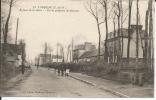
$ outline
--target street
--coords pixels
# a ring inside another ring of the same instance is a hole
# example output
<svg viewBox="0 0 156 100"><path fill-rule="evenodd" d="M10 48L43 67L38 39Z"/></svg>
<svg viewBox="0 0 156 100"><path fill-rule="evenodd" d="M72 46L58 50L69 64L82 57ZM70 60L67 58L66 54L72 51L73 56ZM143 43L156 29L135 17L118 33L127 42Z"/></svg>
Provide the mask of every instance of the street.
<svg viewBox="0 0 156 100"><path fill-rule="evenodd" d="M82 82L74 79L70 77L58 76L57 75L53 69L48 70L47 68L39 68L38 70L34 67L31 69L33 70L32 74L23 80L19 83L17 84L12 88L6 91L3 95L4 96L40 96L57 97L118 97L110 93L103 90L99 89L95 87Z"/></svg>

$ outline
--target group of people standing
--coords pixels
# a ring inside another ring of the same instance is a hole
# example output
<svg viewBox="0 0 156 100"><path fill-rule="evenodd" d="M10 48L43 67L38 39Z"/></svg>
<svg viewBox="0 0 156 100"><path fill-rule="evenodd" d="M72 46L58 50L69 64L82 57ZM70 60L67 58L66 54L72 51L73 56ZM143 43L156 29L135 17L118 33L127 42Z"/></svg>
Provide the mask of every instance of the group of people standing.
<svg viewBox="0 0 156 100"><path fill-rule="evenodd" d="M66 64L59 64L59 65L55 67L55 72L57 72L58 76L64 76L68 77L69 75L70 69L68 65Z"/></svg>

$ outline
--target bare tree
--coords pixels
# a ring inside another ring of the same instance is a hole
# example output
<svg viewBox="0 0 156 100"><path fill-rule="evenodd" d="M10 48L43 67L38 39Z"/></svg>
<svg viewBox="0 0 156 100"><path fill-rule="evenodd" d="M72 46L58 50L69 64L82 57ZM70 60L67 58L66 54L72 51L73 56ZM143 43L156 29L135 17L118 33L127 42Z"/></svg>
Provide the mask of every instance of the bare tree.
<svg viewBox="0 0 156 100"><path fill-rule="evenodd" d="M130 36L131 30L130 32L131 28L131 12L132 8L133 0L129 0L129 12L128 25L128 39L127 52L127 58L129 63L130 50L130 46L131 34Z"/></svg>
<svg viewBox="0 0 156 100"><path fill-rule="evenodd" d="M120 30L122 39L121 46L122 44L121 51L121 56L123 56L124 43L122 42L124 42L123 39L124 38L123 31L123 25L125 22L128 16L128 12L127 14L128 10L127 12L128 9L125 8L124 10L123 5L123 0L120 0L120 6L121 12L120 10L121 14L121 32Z"/></svg>
<svg viewBox="0 0 156 100"><path fill-rule="evenodd" d="M122 4L122 0L117 0L119 1L113 1L112 3L112 7L113 11L111 11L112 15L111 13L112 17L111 18L113 22L114 28L114 39L116 35L116 26L115 28L116 24L116 20L118 25L117 31L117 35L120 39L120 36L122 40L118 40L119 44L119 48L118 46L119 50L117 50L121 52L117 54L119 54L118 57L122 57L123 53L124 44L123 41L124 36L123 33L123 25L125 22L128 16L127 10L129 10L127 8L123 8ZM114 42L114 48L115 50L115 45L116 45ZM115 59L114 60L115 62Z"/></svg>
<svg viewBox="0 0 156 100"><path fill-rule="evenodd" d="M9 23L12 11L12 7L13 7L17 0L2 0L1 2L6 4L9 5L9 9L7 17L5 22L4 23L4 29L3 34L4 48L3 47L4 51L3 53L6 54L7 44L8 40L7 42L8 39L8 37L9 27L10 23Z"/></svg>
<svg viewBox="0 0 156 100"><path fill-rule="evenodd" d="M44 62L43 60L44 64L46 64L47 60L47 58L48 46L46 42L44 45Z"/></svg>
<svg viewBox="0 0 156 100"><path fill-rule="evenodd" d="M137 0L136 5L137 9L136 18L136 75L138 72L138 59L139 53L138 55L139 51L139 29L138 25L139 19L139 0Z"/></svg>
<svg viewBox="0 0 156 100"><path fill-rule="evenodd" d="M68 58L70 53L70 45L68 45L67 53L67 57L66 61L68 62ZM71 57L71 56L70 55L70 57ZM70 60L71 60L71 59L70 58Z"/></svg>
<svg viewBox="0 0 156 100"><path fill-rule="evenodd" d="M113 23L114 29L113 36L115 39L116 31L116 16L114 14L113 19ZM113 62L115 62L115 50L116 46L115 42L113 42Z"/></svg>
<svg viewBox="0 0 156 100"><path fill-rule="evenodd" d="M148 3L148 8L146 12L145 27L145 34L144 36L145 38L144 44L145 43L144 51L145 49L144 54L144 58L145 64L146 66L151 65L151 69L153 65L152 66L153 55L152 57L153 53L152 55L153 52L151 51L155 51L153 49L153 11L152 13L153 5L152 7L153 3L153 0L149 0Z"/></svg>
<svg viewBox="0 0 156 100"><path fill-rule="evenodd" d="M60 50L63 60L62 58L62 62L65 62L64 55L64 47L62 45Z"/></svg>
<svg viewBox="0 0 156 100"><path fill-rule="evenodd" d="M100 51L101 47L100 48L101 44L101 37L100 24L104 23L99 21L100 18L98 10L99 10L98 5L98 1L92 2L94 1L90 0L90 2L87 2L87 6L86 9L94 18L95 19L98 31L99 42L98 43L98 59L100 59L100 53L101 55Z"/></svg>
<svg viewBox="0 0 156 100"><path fill-rule="evenodd" d="M20 40L21 51L22 55L21 53L22 57L21 55L22 61L22 71L21 69L23 75L25 71L25 66L26 56L25 45L25 41L24 40Z"/></svg>
<svg viewBox="0 0 156 100"><path fill-rule="evenodd" d="M108 35L108 0L99 0L99 1L102 6L104 10L105 16L104 17L105 27L106 31L105 44L104 43L105 47L105 55L104 55L106 62L108 59L108 49L107 45Z"/></svg>
<svg viewBox="0 0 156 100"><path fill-rule="evenodd" d="M19 19L20 18L17 18L17 22L16 31L16 35L15 44L17 45L18 32Z"/></svg>
<svg viewBox="0 0 156 100"><path fill-rule="evenodd" d="M121 33L121 4L119 3L122 3L118 0L117 3L115 0L114 3L114 10L115 8L114 13L117 17L117 19L118 23L117 21L118 25L118 32L117 30L118 35L117 33L118 39L118 45L119 43L118 50L118 62L120 60L119 57L120 59L122 55L121 52L122 54L121 49L121 43L120 39Z"/></svg>
<svg viewBox="0 0 156 100"><path fill-rule="evenodd" d="M11 1L7 3L9 3L9 11L5 25L5 29L4 38L4 42L6 45L7 42L8 30L9 23L12 10L13 2L15 0L9 0Z"/></svg>

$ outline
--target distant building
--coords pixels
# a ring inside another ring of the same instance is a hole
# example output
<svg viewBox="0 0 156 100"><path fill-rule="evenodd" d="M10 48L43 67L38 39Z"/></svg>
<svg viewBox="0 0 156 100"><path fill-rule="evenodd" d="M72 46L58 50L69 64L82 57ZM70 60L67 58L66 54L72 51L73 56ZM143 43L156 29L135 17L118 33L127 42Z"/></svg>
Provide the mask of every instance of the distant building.
<svg viewBox="0 0 156 100"><path fill-rule="evenodd" d="M98 56L98 51L96 48L95 50L87 51L82 54L79 58L79 62L83 63L90 62L88 63L95 62L97 60ZM105 50L101 49L100 58L104 58L104 51Z"/></svg>
<svg viewBox="0 0 156 100"><path fill-rule="evenodd" d="M90 42L86 42L83 44L77 45L74 47L73 54L73 58L74 62L79 62L79 58L86 52L93 51L91 50L96 50L96 46L94 45Z"/></svg>
<svg viewBox="0 0 156 100"><path fill-rule="evenodd" d="M52 61L51 57L52 59L51 54L40 54L39 59L39 65L43 65L48 64L52 62Z"/></svg>
<svg viewBox="0 0 156 100"><path fill-rule="evenodd" d="M52 62L63 62L63 57L60 55L52 55Z"/></svg>
<svg viewBox="0 0 156 100"><path fill-rule="evenodd" d="M121 29L120 30L121 33L122 30L123 34L123 35L120 33L120 36L118 36L118 30L117 30L114 32L110 32L108 36L107 47L108 45L108 61L111 63L117 63L119 58L119 56L122 60L127 58L127 53L128 37L128 29L123 29L125 28ZM132 59L136 58L136 28L137 26L135 25L131 25L130 34L131 34L130 47L130 59ZM139 25L138 27L139 31L139 52L138 56L139 58L143 58L143 43L145 31L143 30L142 29L142 25ZM123 36L123 45L122 44L122 38ZM123 51L122 49L122 45L123 47ZM124 53L121 53L122 52Z"/></svg>

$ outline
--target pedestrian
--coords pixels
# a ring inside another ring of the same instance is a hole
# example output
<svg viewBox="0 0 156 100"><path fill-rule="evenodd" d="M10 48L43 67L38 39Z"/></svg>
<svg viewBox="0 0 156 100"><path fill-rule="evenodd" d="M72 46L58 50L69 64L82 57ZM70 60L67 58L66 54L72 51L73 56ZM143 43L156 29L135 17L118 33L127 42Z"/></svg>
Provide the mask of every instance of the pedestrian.
<svg viewBox="0 0 156 100"><path fill-rule="evenodd" d="M66 73L65 71L67 78L69 75L70 69L68 68L66 68Z"/></svg>
<svg viewBox="0 0 156 100"><path fill-rule="evenodd" d="M64 67L62 63L61 66L61 76L64 76Z"/></svg>
<svg viewBox="0 0 156 100"><path fill-rule="evenodd" d="M54 67L55 75L57 73L57 69L55 65Z"/></svg>
<svg viewBox="0 0 156 100"><path fill-rule="evenodd" d="M58 76L60 76L60 67L58 65Z"/></svg>

